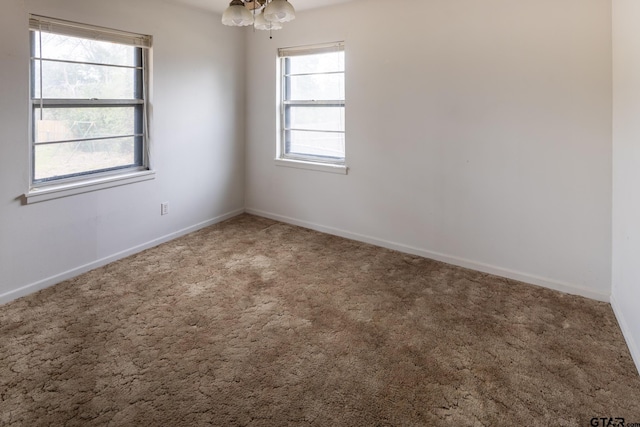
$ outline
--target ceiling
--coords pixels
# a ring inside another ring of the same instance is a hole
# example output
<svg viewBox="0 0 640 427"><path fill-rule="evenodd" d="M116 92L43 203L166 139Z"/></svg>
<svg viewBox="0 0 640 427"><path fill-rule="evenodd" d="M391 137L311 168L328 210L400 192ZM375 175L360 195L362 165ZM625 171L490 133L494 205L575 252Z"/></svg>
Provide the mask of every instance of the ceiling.
<svg viewBox="0 0 640 427"><path fill-rule="evenodd" d="M170 0L173 2L192 6L216 12L222 14L231 1L229 0ZM354 0L289 0L296 10L302 10L309 9L352 1Z"/></svg>

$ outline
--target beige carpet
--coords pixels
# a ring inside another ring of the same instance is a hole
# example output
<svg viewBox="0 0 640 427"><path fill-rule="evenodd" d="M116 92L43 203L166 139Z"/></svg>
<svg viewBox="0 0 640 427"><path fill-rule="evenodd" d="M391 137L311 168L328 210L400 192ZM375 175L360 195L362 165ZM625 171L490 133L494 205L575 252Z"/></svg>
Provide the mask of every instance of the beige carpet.
<svg viewBox="0 0 640 427"><path fill-rule="evenodd" d="M51 425L176 426L589 426L592 417L624 417L628 423L640 421L640 380L609 305L247 215L243 215L120 261L38 293L0 307L0 425L37 426Z"/></svg>

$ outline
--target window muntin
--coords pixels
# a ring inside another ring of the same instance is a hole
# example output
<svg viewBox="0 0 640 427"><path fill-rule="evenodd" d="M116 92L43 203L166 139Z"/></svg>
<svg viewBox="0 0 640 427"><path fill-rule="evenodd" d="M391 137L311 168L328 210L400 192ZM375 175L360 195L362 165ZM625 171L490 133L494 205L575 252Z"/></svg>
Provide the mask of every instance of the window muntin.
<svg viewBox="0 0 640 427"><path fill-rule="evenodd" d="M151 42L150 37L41 17L32 16L30 20L31 40L31 183L40 185L84 179L99 173L115 174L147 169L145 110L146 102L147 49Z"/></svg>
<svg viewBox="0 0 640 427"><path fill-rule="evenodd" d="M280 158L338 164L345 164L345 65L344 44L340 42L327 45L298 48L280 49L279 54L281 58L281 115Z"/></svg>

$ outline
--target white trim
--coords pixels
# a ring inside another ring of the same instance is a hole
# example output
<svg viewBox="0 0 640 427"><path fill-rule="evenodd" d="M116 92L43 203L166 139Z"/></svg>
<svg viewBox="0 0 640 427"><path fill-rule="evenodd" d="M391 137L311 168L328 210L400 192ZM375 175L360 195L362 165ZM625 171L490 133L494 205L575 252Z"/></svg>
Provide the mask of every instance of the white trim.
<svg viewBox="0 0 640 427"><path fill-rule="evenodd" d="M614 293L611 296L611 305L620 327L632 357L634 361L639 374L640 374L640 347L636 342L627 323L623 314L620 308Z"/></svg>
<svg viewBox="0 0 640 427"><path fill-rule="evenodd" d="M0 295L0 305L5 304L11 301L57 284L63 281L68 280L87 272L118 260L164 243L206 227L216 224L244 213L244 209L238 209L211 219L177 231L142 244L111 255L81 266L56 275L5 293Z"/></svg>
<svg viewBox="0 0 640 427"><path fill-rule="evenodd" d="M267 212L255 209L247 208L246 212L252 214L334 235L390 249L439 261L458 266L539 286L566 293L606 302L610 302L610 295L585 288L577 285L512 270L427 250L343 230Z"/></svg>
<svg viewBox="0 0 640 427"><path fill-rule="evenodd" d="M24 194L24 198L27 204L35 203L74 195L109 188L155 179L155 171L149 170L139 171L129 173L96 178L64 184L47 186L38 188L38 187L31 188L28 192Z"/></svg>
<svg viewBox="0 0 640 427"><path fill-rule="evenodd" d="M345 175L348 174L348 167L345 165L329 164L297 160L276 158L274 161L277 166L281 166L302 169L312 170L337 174L341 174Z"/></svg>

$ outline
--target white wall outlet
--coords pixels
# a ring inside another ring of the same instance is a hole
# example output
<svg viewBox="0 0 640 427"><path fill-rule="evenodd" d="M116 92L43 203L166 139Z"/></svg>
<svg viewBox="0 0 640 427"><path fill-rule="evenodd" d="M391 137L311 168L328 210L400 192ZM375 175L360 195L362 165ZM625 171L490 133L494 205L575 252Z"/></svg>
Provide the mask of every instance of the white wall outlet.
<svg viewBox="0 0 640 427"><path fill-rule="evenodd" d="M163 202L165 203L161 203L161 215L167 215L169 212L169 203L167 202Z"/></svg>

